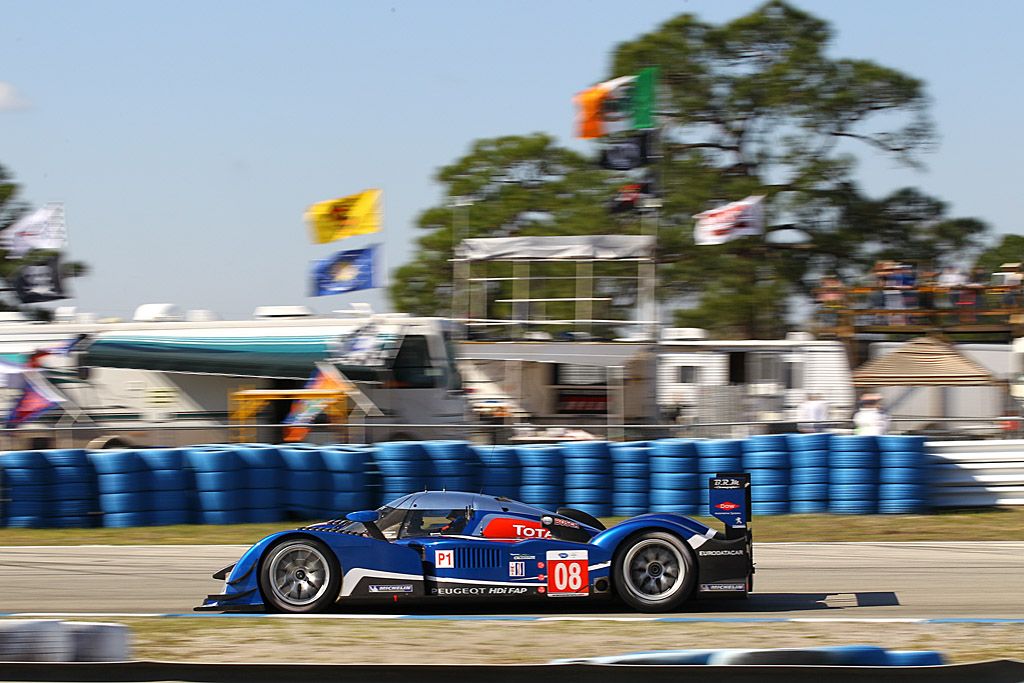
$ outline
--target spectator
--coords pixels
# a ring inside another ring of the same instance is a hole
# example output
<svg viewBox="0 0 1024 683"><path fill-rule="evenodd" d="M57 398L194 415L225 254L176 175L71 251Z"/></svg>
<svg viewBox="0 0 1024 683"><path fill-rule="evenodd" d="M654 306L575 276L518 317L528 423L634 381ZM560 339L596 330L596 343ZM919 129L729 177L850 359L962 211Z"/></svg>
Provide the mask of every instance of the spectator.
<svg viewBox="0 0 1024 683"><path fill-rule="evenodd" d="M810 393L804 402L801 403L798 409L798 431L806 433L824 432L827 427L825 423L829 415L829 404L821 398L820 394L814 393Z"/></svg>
<svg viewBox="0 0 1024 683"><path fill-rule="evenodd" d="M881 396L877 394L865 394L861 399L860 408L853 417L856 435L876 436L888 434L890 419L888 413L881 407Z"/></svg>
<svg viewBox="0 0 1024 683"><path fill-rule="evenodd" d="M835 274L830 274L822 277L818 294L818 300L821 306L821 316L822 324L827 327L834 327L838 325L839 313L843 306L845 295L842 283Z"/></svg>

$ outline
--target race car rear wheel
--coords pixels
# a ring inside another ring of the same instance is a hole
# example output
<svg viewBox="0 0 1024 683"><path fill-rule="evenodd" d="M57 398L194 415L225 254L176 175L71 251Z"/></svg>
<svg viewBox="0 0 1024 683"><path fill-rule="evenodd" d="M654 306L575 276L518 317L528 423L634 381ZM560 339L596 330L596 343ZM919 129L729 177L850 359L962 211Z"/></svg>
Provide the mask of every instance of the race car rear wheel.
<svg viewBox="0 0 1024 683"><path fill-rule="evenodd" d="M300 537L285 539L272 546L265 554L260 566L259 585L265 601L271 607L282 612L307 613L322 611L331 605L336 600L341 584L341 570L337 559L327 546L315 539Z"/></svg>
<svg viewBox="0 0 1024 683"><path fill-rule="evenodd" d="M690 549L676 536L668 532L652 531L629 538L617 550L613 564L613 581L618 596L629 606L644 612L662 612L676 608L691 595L695 581L695 568Z"/></svg>

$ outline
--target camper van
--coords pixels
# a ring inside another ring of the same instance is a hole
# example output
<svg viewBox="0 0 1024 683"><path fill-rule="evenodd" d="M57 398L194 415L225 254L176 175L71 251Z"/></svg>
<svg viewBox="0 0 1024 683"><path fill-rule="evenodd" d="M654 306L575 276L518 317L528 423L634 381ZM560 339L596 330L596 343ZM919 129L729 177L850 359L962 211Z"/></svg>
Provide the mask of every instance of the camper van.
<svg viewBox="0 0 1024 683"><path fill-rule="evenodd" d="M842 343L835 341L818 341L808 334L793 333L784 340L708 340L703 330L687 328L669 328L663 331L657 346L657 385L658 401L663 413L679 422L726 423L777 421L795 422L799 405L810 395L817 395L829 404L831 420L849 419L855 409L856 397L847 355ZM706 430L699 436L743 437L748 430L743 427L724 427L713 433Z"/></svg>
<svg viewBox="0 0 1024 683"><path fill-rule="evenodd" d="M46 381L62 399L58 407L43 418L8 431L9 447L87 446L92 447L167 446L226 441L233 400L246 392L261 392L270 399L256 421L257 425L278 425L287 417L295 390L303 388L321 365L344 385L349 407L348 437L368 441L456 436L440 426L461 423L467 410L452 350L453 324L445 319L374 313L364 308L338 316L316 316L303 307L259 307L251 320L224 321L207 314L184 313L170 304L140 306L132 321L100 322L88 316L63 314L56 322L0 321L0 356L10 368L34 359ZM281 429L267 426L254 435L261 441L280 441ZM8 411L21 394L15 379L5 389ZM341 440L327 427L312 430L311 439Z"/></svg>

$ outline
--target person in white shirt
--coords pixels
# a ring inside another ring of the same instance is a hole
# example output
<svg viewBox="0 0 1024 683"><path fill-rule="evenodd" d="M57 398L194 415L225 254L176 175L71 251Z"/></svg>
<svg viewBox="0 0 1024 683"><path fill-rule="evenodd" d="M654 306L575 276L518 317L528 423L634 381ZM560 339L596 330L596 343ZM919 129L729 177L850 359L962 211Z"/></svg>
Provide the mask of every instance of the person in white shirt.
<svg viewBox="0 0 1024 683"><path fill-rule="evenodd" d="M798 409L798 431L806 433L823 432L827 426L824 422L828 419L829 413L829 406L827 402L821 399L820 395L812 392L803 403L801 403Z"/></svg>
<svg viewBox="0 0 1024 683"><path fill-rule="evenodd" d="M888 434L890 420L888 413L881 407L881 396L877 394L865 394L861 400L861 407L853 417L856 435L876 436Z"/></svg>

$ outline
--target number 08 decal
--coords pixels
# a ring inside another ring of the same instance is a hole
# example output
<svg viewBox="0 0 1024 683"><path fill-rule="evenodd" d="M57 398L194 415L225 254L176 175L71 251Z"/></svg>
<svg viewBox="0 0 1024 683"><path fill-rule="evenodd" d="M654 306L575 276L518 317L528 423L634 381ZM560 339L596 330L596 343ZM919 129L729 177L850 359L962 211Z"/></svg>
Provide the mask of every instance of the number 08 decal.
<svg viewBox="0 0 1024 683"><path fill-rule="evenodd" d="M566 550L564 551L546 551L547 571L547 595L552 596L584 596L589 594L588 557L588 550Z"/></svg>

